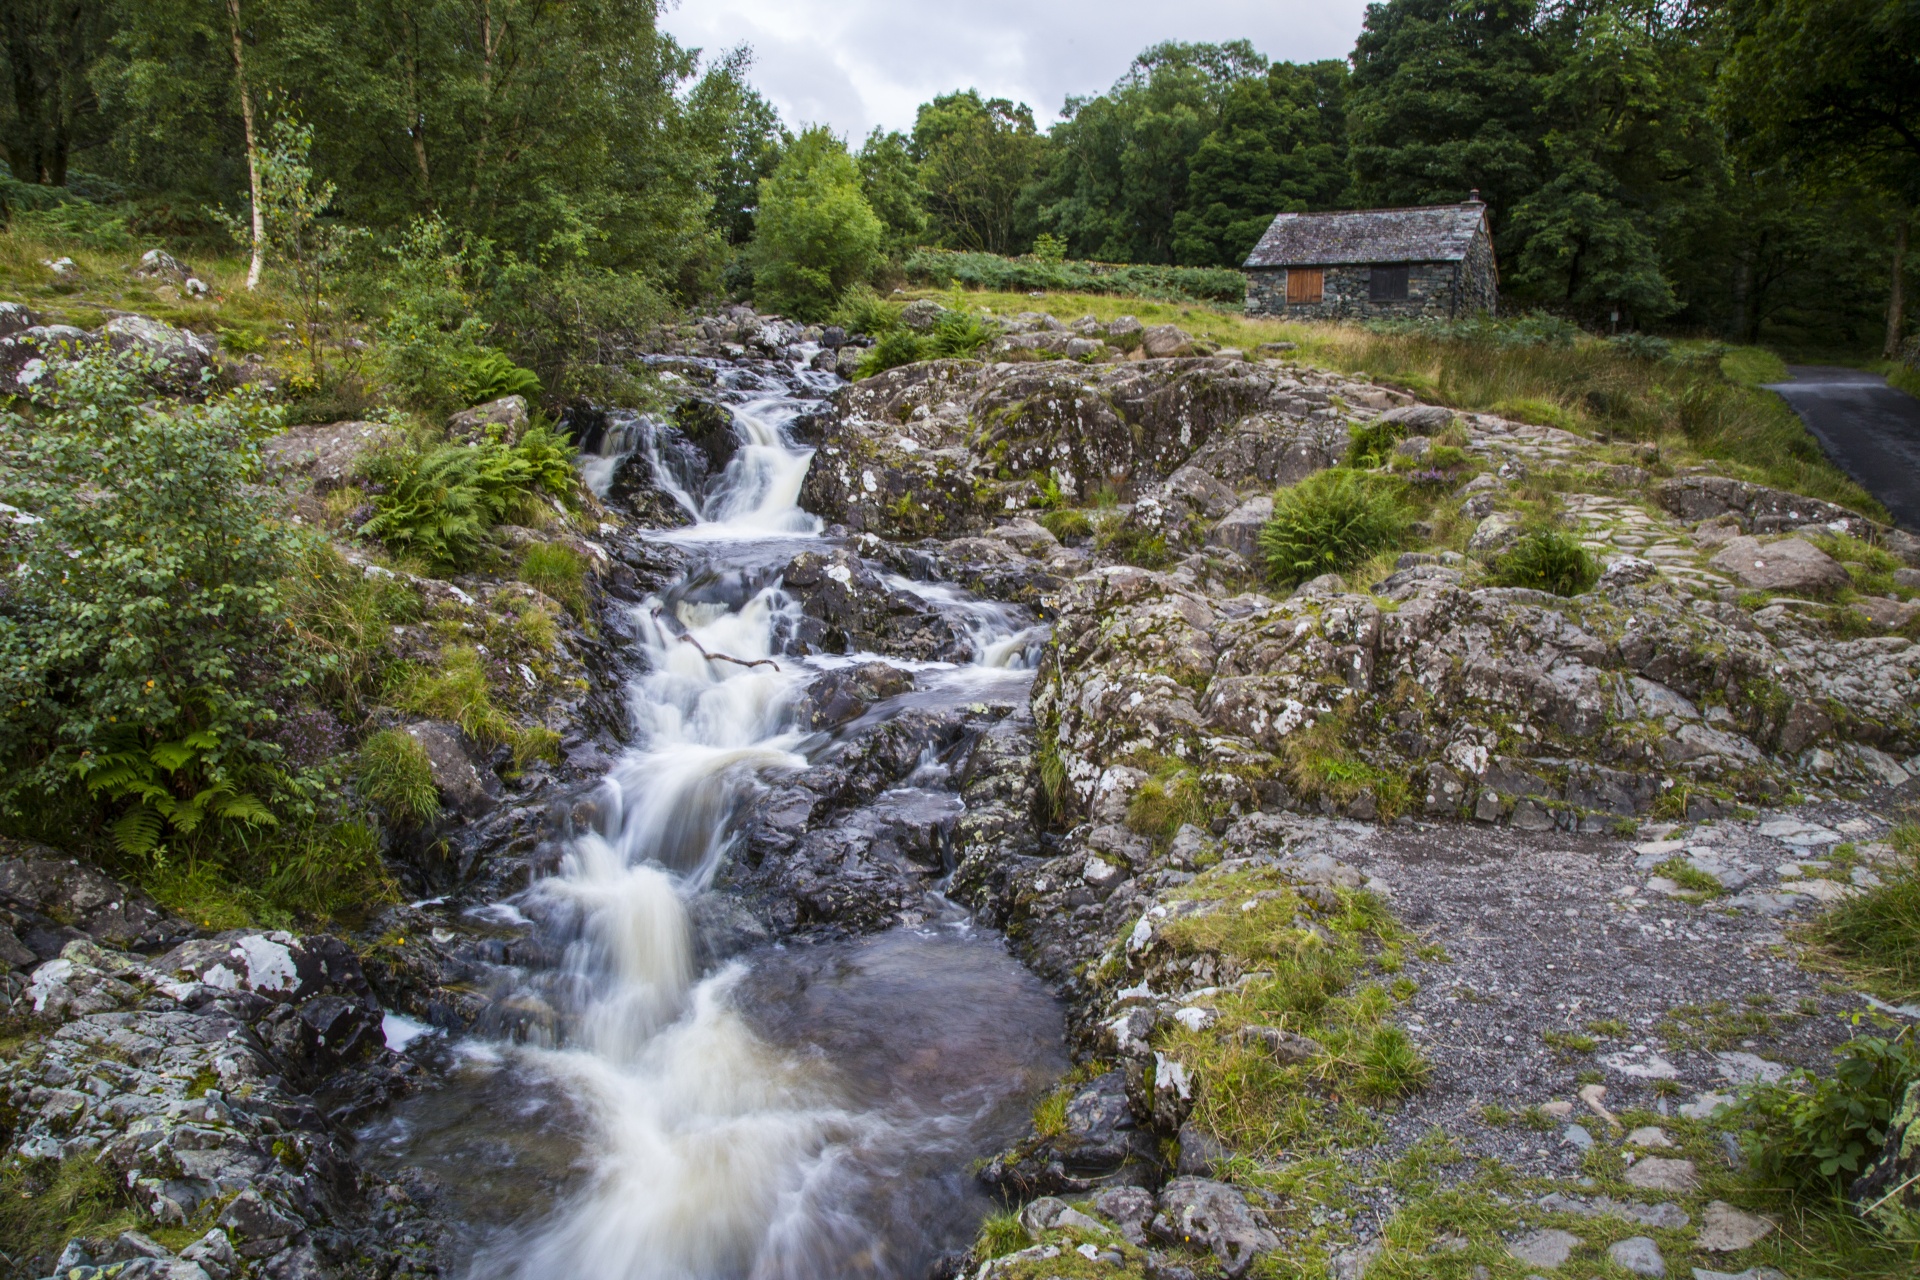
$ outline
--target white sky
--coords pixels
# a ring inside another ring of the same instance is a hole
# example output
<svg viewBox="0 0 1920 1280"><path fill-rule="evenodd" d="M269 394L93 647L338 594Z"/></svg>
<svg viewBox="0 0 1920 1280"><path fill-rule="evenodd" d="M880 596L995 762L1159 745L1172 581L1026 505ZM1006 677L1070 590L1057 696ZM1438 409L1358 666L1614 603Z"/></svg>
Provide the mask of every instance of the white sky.
<svg viewBox="0 0 1920 1280"><path fill-rule="evenodd" d="M1029 103L1043 127L1055 119L1066 95L1103 92L1142 49L1161 41L1218 42L1244 37L1274 60L1302 61L1346 56L1362 24L1365 0L1043 0L679 0L661 22L680 42L713 56L743 42L754 48L753 83L776 105L788 127L824 122L857 144L873 125L908 130L918 105L942 92L968 88Z"/></svg>

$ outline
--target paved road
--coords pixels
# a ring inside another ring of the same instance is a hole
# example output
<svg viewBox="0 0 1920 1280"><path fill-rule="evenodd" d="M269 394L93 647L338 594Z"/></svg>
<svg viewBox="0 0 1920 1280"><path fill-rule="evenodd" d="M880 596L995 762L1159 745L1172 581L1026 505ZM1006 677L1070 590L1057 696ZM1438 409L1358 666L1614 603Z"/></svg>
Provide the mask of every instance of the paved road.
<svg viewBox="0 0 1920 1280"><path fill-rule="evenodd" d="M1792 381L1770 385L1798 412L1829 457L1884 504L1902 527L1920 532L1920 400L1889 386L1877 375L1853 369L1823 366L1788 366Z"/></svg>

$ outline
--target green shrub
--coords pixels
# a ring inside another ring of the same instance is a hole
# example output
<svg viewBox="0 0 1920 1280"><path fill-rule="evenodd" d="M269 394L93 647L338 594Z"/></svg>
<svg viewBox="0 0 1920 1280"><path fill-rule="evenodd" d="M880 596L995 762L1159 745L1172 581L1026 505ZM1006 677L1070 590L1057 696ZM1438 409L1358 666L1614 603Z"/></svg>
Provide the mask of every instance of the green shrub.
<svg viewBox="0 0 1920 1280"><path fill-rule="evenodd" d="M788 147L773 175L761 181L752 250L755 295L762 304L804 321L824 320L832 312L843 293L878 265L885 229L863 195L858 170L843 143L824 127L808 128Z"/></svg>
<svg viewBox="0 0 1920 1280"><path fill-rule="evenodd" d="M126 213L110 207L82 200L67 200L40 208L15 210L7 221L10 229L22 235L53 244L77 244L90 249L108 251L125 251L134 248L134 240L128 226Z"/></svg>
<svg viewBox="0 0 1920 1280"><path fill-rule="evenodd" d="M920 336L901 326L883 335L861 360L857 367L856 378L864 379L889 369L917 362L927 358L925 346Z"/></svg>
<svg viewBox="0 0 1920 1280"><path fill-rule="evenodd" d="M1920 1077L1920 1052L1916 1051L1912 1027L1892 1039L1873 1036L1858 1037L1835 1049L1837 1062L1830 1078L1799 1070L1777 1083L1754 1086L1738 1104L1735 1113L1753 1122L1744 1140L1756 1173L1773 1183L1837 1193L1881 1153L1888 1123L1910 1083Z"/></svg>
<svg viewBox="0 0 1920 1280"><path fill-rule="evenodd" d="M830 322L841 327L849 333L865 334L878 338L899 328L902 307L885 301L870 285L856 285L845 292L830 318Z"/></svg>
<svg viewBox="0 0 1920 1280"><path fill-rule="evenodd" d="M1608 345L1616 352L1630 359L1649 361L1663 361L1673 357L1673 346L1670 340L1658 336L1639 333L1630 333L1616 336L1608 340ZM1715 359L1712 364L1717 368L1719 360Z"/></svg>
<svg viewBox="0 0 1920 1280"><path fill-rule="evenodd" d="M1085 511L1075 508L1058 508L1044 512L1038 522L1062 542L1072 538L1084 538L1093 535L1093 525L1091 519Z"/></svg>
<svg viewBox="0 0 1920 1280"><path fill-rule="evenodd" d="M470 404L483 403L511 395L521 395L531 402L537 402L542 390L540 380L533 372L515 365L503 352L490 348L478 348L460 358L465 372L465 397Z"/></svg>
<svg viewBox="0 0 1920 1280"><path fill-rule="evenodd" d="M366 821L349 820L308 825L274 847L263 889L269 903L314 920L338 919L361 920L398 899L398 887L381 858L379 833Z"/></svg>
<svg viewBox="0 0 1920 1280"><path fill-rule="evenodd" d="M1815 933L1841 968L1885 999L1901 1003L1920 1001L1920 826L1910 822L1896 828L1890 837L1902 865L1884 873L1881 884L1840 902L1814 925Z"/></svg>
<svg viewBox="0 0 1920 1280"><path fill-rule="evenodd" d="M440 811L440 802L426 747L404 730L390 729L371 735L358 754L356 781L361 795L399 825L410 826L430 822Z"/></svg>
<svg viewBox="0 0 1920 1280"><path fill-rule="evenodd" d="M1497 562L1496 576L1503 585L1546 591L1561 596L1575 596L1591 590L1600 577L1600 567L1594 556L1571 535L1557 530L1540 530L1525 535Z"/></svg>
<svg viewBox="0 0 1920 1280"><path fill-rule="evenodd" d="M959 310L948 310L937 318L926 340L927 358L972 358L995 337L995 331L977 315Z"/></svg>
<svg viewBox="0 0 1920 1280"><path fill-rule="evenodd" d="M1394 446L1405 434L1404 424L1379 420L1362 425L1349 426L1350 441L1346 457L1346 466L1356 469L1373 469L1388 465L1394 455Z"/></svg>
<svg viewBox="0 0 1920 1280"><path fill-rule="evenodd" d="M1401 501L1397 482L1345 468L1335 468L1314 474L1275 495L1274 518L1261 530L1260 541L1270 578L1277 584L1284 585L1353 567L1378 553L1400 546L1411 519Z"/></svg>
<svg viewBox="0 0 1920 1280"><path fill-rule="evenodd" d="M145 376L161 371L136 355L49 361L50 404L35 424L4 420L19 465L6 475L4 499L39 519L7 546L4 567L8 590L0 600L0 692L0 795L11 813L79 783L114 816L114 840L129 854L160 853L167 838L190 849L219 843L237 828L270 824L286 778L266 731L276 718L267 701L322 662L294 650L279 584L300 555L302 537L282 520L275 497L256 485L258 439L278 428L278 414L250 394L220 397L201 405L151 406Z"/></svg>
<svg viewBox="0 0 1920 1280"><path fill-rule="evenodd" d="M586 583L587 559L571 546L561 543L538 543L529 547L523 555L519 571L520 580L534 587L564 606L577 618L584 620L590 608Z"/></svg>

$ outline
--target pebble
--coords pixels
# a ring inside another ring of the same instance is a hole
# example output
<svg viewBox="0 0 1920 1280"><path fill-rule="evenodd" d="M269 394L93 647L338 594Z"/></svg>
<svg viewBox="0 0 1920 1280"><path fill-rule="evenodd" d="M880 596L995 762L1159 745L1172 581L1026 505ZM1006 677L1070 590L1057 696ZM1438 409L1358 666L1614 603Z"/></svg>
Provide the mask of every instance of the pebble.
<svg viewBox="0 0 1920 1280"><path fill-rule="evenodd" d="M1583 1152L1590 1150L1594 1145L1594 1139L1587 1129L1578 1124L1570 1124L1563 1129L1562 1145L1570 1145Z"/></svg>
<svg viewBox="0 0 1920 1280"><path fill-rule="evenodd" d="M1628 1134L1625 1140L1627 1145L1645 1148L1668 1148L1674 1145L1659 1126L1644 1126L1635 1129Z"/></svg>
<svg viewBox="0 0 1920 1280"><path fill-rule="evenodd" d="M1734 1100L1730 1095L1709 1091L1704 1091L1696 1095L1694 1102L1681 1105L1678 1110L1683 1118L1694 1120L1708 1120L1722 1108L1732 1104Z"/></svg>
<svg viewBox="0 0 1920 1280"><path fill-rule="evenodd" d="M1573 1112L1573 1104L1564 1100L1555 1100L1542 1105L1540 1109L1543 1114L1558 1120L1565 1120Z"/></svg>

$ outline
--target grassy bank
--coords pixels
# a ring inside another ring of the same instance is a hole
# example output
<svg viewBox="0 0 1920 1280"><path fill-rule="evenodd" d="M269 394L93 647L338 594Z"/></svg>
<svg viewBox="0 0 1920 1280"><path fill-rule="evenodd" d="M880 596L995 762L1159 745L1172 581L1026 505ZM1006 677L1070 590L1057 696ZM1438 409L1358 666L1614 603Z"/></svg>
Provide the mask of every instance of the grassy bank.
<svg viewBox="0 0 1920 1280"><path fill-rule="evenodd" d="M1592 438L1657 444L1665 461L1677 466L1709 461L1733 476L1837 502L1884 520L1882 507L1828 459L1786 404L1759 384L1785 375L1779 356L1763 349L1673 342L1663 356L1650 356L1584 335L1560 345L1404 331L1389 332L1341 324L1307 324L1255 317L1205 305L1081 293L1029 294L984 290L965 293L965 301L1003 315L1039 310L1067 322L1089 314L1103 321L1132 314L1148 325L1172 324L1220 346L1250 352L1265 343L1292 342L1298 350L1290 358L1402 388L1428 401L1568 430Z"/></svg>

